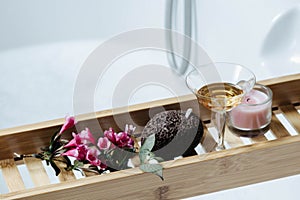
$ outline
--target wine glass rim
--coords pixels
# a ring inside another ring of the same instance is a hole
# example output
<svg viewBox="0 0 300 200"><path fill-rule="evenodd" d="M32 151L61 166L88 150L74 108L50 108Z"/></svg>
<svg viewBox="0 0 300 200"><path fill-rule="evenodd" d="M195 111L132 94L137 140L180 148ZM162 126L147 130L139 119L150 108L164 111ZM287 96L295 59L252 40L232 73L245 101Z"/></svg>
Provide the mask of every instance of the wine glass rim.
<svg viewBox="0 0 300 200"><path fill-rule="evenodd" d="M208 66L212 64L227 64L231 66L235 65L245 70L251 75L254 83L252 87L253 88L256 84L256 77L254 73L248 68L243 65L237 63L229 62L211 62L206 64L200 65L199 64L199 68ZM189 86L188 81L188 79L191 74L196 72L200 74L198 75L202 75L202 73L195 67L189 72L188 72L185 78L185 80L187 87L191 90L192 90L195 95L204 99L214 99L212 100L222 99L222 97L208 97L201 95L196 92L195 93L195 89ZM247 93L243 91L243 93L239 95L230 98L230 99L241 98ZM219 82L221 83L225 83L227 82L221 81ZM200 89L199 87L198 89Z"/></svg>

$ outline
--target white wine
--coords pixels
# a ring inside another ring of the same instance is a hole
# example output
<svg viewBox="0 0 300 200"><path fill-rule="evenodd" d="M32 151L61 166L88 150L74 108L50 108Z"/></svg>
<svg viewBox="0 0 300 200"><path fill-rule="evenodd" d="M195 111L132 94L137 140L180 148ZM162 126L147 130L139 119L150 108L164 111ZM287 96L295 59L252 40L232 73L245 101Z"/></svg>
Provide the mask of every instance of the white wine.
<svg viewBox="0 0 300 200"><path fill-rule="evenodd" d="M243 90L237 85L236 85L229 83L212 83L214 84L209 84L199 89L196 94L197 98L199 102L200 103L209 109L215 111L228 111L235 107L236 106L241 102L243 95Z"/></svg>

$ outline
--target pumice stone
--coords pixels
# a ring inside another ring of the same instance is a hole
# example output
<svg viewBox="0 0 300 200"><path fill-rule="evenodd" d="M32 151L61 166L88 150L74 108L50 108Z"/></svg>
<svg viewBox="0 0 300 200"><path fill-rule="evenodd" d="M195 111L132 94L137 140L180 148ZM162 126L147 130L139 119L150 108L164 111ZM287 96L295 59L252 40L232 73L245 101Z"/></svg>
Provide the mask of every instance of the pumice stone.
<svg viewBox="0 0 300 200"><path fill-rule="evenodd" d="M203 128L202 121L193 113L191 108L186 111L178 110L173 110L161 112L157 114L147 123L142 132L142 144L145 139L150 135L155 134L155 143L152 152L154 152L156 156L162 157L165 160L170 160L175 158L173 157L195 155L195 151L194 148L199 144L201 139L203 135Z"/></svg>

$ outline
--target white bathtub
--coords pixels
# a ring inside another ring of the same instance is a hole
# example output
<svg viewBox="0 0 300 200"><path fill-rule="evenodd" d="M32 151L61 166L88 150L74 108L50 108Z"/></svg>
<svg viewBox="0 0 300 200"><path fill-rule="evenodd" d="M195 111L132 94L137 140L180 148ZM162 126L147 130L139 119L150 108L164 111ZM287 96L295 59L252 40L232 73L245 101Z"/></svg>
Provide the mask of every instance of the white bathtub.
<svg viewBox="0 0 300 200"><path fill-rule="evenodd" d="M106 1L93 0L85 1L73 0L39 1L35 0L19 1L9 1L2 0L0 4L0 23L1 27L0 48L0 71L3 76L0 81L1 87L1 97L0 102L3 109L0 115L3 120L0 124L0 128L3 128L61 117L67 114L72 114L72 95L74 84L82 63L93 50L104 41L117 34L138 28L151 27L164 28L165 3L160 0L148 1L132 0L124 1L120 0ZM198 33L196 39L214 61L228 61L242 64L252 69L259 80L283 75L300 71L296 65L291 66L287 58L282 59L284 63L273 62L268 58L261 55L262 46L276 16L282 12L295 6L297 1L256 1L251 0L240 2L232 0L222 1L211 0L213 1L197 1L197 29ZM112 107L109 98L96 97L102 100L101 105L96 105L97 110ZM122 64L123 69L133 64L128 58ZM165 57L154 58L148 57L149 61L157 59L162 63L166 63ZM152 96L153 98L166 97L171 95L167 90L163 96ZM146 95L144 101L148 100L150 96ZM138 103L144 100L138 99ZM188 92L183 89L182 93ZM121 70L116 67L116 71Z"/></svg>
<svg viewBox="0 0 300 200"><path fill-rule="evenodd" d="M109 38L117 34L139 28L151 27L164 28L164 20L165 2L161 0L84 0L54 0L50 1L28 0L1 0L0 5L0 75L0 103L1 107L0 118L0 129L63 117L69 114L73 114L73 89L82 64L91 52L98 46ZM214 61L225 61L239 63L251 68L259 80L300 72L299 55L299 41L294 34L294 41L287 41L284 36L286 30L291 30L293 26L297 25L298 15L291 16L297 22L286 27L281 34L270 32L273 28L278 15L289 9L296 8L299 0L289 0L281 1L267 0L263 1L255 0L238 1L234 0L221 1L213 0L197 0L197 35L196 39ZM194 198L203 200L214 199L297 199L300 194L298 187L300 183L300 176L296 176L274 181L216 193ZM167 63L166 57L154 54L134 55L125 58L114 66L115 72L119 77L133 66L153 62ZM174 96L169 90L162 88L154 88L159 91L155 93L140 90L140 95L135 94L127 103L132 104L159 98ZM95 109L99 110L112 107L116 105L121 106L124 102L112 104L111 100L112 94L109 86L105 86L107 91L101 91L103 95L95 95L96 102ZM182 82L177 81L178 94L184 94L190 92L184 87ZM292 51L294 59L290 60ZM296 26L296 32L300 29ZM266 38L271 35L271 39ZM122 69L117 68L122 65Z"/></svg>

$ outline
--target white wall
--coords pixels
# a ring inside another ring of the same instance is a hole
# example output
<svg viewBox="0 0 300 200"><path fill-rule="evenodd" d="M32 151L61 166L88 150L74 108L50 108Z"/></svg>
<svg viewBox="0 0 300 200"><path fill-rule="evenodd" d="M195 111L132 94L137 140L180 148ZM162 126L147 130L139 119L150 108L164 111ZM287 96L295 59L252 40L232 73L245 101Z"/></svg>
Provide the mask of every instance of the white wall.
<svg viewBox="0 0 300 200"><path fill-rule="evenodd" d="M163 27L164 2L160 0L108 0L53 0L49 1L43 0L0 0L0 73L2 77L0 81L0 105L2 109L0 113L0 128L4 128L64 117L65 115L73 113L72 101L74 85L82 63L95 48L105 40L117 34L134 29L146 27ZM109 105L98 105L103 109Z"/></svg>
<svg viewBox="0 0 300 200"><path fill-rule="evenodd" d="M279 70L280 66L262 65L262 63L267 59L261 55L261 50L264 40L272 25L272 21L281 13L300 4L300 0L245 0L241 1L237 0L228 0L224 1L218 0L212 0L208 1L197 1L198 5L198 40L203 46L214 60L234 62L243 64L253 70L259 80L296 72L300 72L300 68L293 68L284 71ZM286 30L282 30L282 40ZM285 68L289 66L283 66L280 68Z"/></svg>
<svg viewBox="0 0 300 200"><path fill-rule="evenodd" d="M4 50L17 47L52 42L75 40L98 39L105 39L119 33L141 27L162 27L164 20L162 17L164 10L164 1L158 0L80 0L0 0L0 21L1 33L0 42L0 50Z"/></svg>

